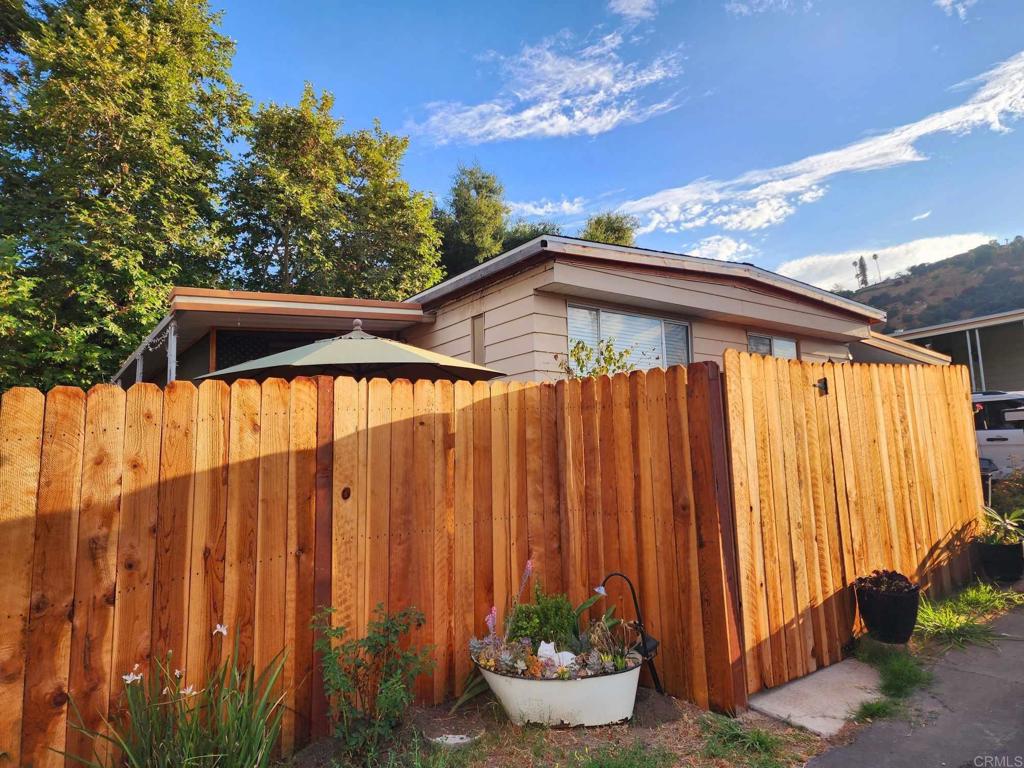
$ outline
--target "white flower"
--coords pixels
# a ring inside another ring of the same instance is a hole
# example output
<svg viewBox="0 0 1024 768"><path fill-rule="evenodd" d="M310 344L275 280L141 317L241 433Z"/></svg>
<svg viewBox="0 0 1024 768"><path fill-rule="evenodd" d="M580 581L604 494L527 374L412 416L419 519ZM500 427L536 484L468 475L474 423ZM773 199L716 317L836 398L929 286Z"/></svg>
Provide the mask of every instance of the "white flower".
<svg viewBox="0 0 1024 768"><path fill-rule="evenodd" d="M226 624L217 624L213 631L213 635L219 634L226 637L228 632Z"/></svg>
<svg viewBox="0 0 1024 768"><path fill-rule="evenodd" d="M181 679L184 675L185 671L184 669L175 669L174 673L174 677L177 679Z"/></svg>
<svg viewBox="0 0 1024 768"><path fill-rule="evenodd" d="M603 596L607 596L607 591L604 585L600 585L594 589L595 593Z"/></svg>
<svg viewBox="0 0 1024 768"><path fill-rule="evenodd" d="M129 685L142 680L143 678L142 674L134 671L133 672L123 675L122 678L126 685Z"/></svg>
<svg viewBox="0 0 1024 768"><path fill-rule="evenodd" d="M169 688L165 686L162 690L160 694L166 696L169 692Z"/></svg>
<svg viewBox="0 0 1024 768"><path fill-rule="evenodd" d="M194 685L191 684L181 689L181 693L186 696L190 696L195 695Z"/></svg>

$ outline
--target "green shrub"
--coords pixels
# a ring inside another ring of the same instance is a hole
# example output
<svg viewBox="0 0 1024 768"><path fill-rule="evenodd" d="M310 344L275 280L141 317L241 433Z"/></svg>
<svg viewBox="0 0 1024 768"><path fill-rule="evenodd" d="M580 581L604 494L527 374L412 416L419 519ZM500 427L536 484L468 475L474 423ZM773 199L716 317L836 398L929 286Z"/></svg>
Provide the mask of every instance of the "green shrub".
<svg viewBox="0 0 1024 768"><path fill-rule="evenodd" d="M273 747L279 735L283 711L282 696L274 691L285 660L281 654L257 677L252 667L240 669L233 657L213 672L200 690L183 685L183 674L172 669L170 654L164 662L156 662L155 674L145 675L137 668L125 676L124 705L112 721L104 721L105 728L98 731L73 723L72 727L92 738L94 754L90 756L66 755L71 761L93 768L138 768L263 768L270 765Z"/></svg>
<svg viewBox="0 0 1024 768"><path fill-rule="evenodd" d="M330 625L331 609L321 611L314 623L317 634L316 648L321 653L325 689L331 705L331 716L335 736L347 758L370 764L377 762L383 744L393 739L413 698L412 687L416 677L433 668L426 649L409 649L404 640L411 630L425 625L425 616L414 608L407 608L395 614L387 614L382 604L375 609L375 618L369 622L366 637L346 640L347 627Z"/></svg>
<svg viewBox="0 0 1024 768"><path fill-rule="evenodd" d="M578 631L578 621L576 610L564 594L546 595L538 582L534 588L534 603L520 603L515 606L509 620L508 639L515 640L527 638L533 642L535 651L540 641L553 642L562 650L576 647Z"/></svg>

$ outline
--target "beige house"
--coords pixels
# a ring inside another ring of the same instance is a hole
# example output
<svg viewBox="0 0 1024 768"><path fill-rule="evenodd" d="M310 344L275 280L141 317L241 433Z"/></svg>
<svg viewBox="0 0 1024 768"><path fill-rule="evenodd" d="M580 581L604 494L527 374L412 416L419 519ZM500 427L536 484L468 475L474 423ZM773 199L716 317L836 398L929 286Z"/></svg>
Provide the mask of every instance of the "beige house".
<svg viewBox="0 0 1024 768"><path fill-rule="evenodd" d="M724 350L731 348L809 360L850 360L850 344L871 337L871 324L883 321L886 313L755 266L628 247L605 245L564 237L550 236L536 239L412 297L433 320L405 331L404 337L409 343L495 368L514 378L539 379L560 377L559 357L565 357L570 337L593 343L599 338L612 338L617 347L632 348L634 362L641 367L711 360L721 363Z"/></svg>
<svg viewBox="0 0 1024 768"><path fill-rule="evenodd" d="M556 379L572 338L592 344L603 338L630 352L632 361L641 368L709 360L721 363L724 351L731 348L807 360L849 360L859 354L874 354L878 345L901 362L942 362L942 358L909 344L880 341L870 328L886 318L882 311L755 266L635 248L601 244L559 236L541 236L402 302L179 288L172 293L170 311L118 372L115 381L164 381L195 376L346 331L355 317L362 319L364 330L500 370L512 379Z"/></svg>

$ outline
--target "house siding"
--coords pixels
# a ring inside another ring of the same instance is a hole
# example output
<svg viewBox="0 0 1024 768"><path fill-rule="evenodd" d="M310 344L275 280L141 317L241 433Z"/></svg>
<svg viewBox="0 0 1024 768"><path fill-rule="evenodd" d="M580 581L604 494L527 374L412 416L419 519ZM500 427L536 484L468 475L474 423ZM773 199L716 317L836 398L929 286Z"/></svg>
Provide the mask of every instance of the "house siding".
<svg viewBox="0 0 1024 768"><path fill-rule="evenodd" d="M725 349L747 350L747 332L796 338L801 359L813 361L849 360L848 343L794 332L793 328L821 328L855 337L868 335L868 324L812 304L705 278L679 277L563 259L554 259L499 280L481 289L428 309L435 317L434 323L410 329L403 338L406 342L465 360L472 360L472 317L483 315L485 365L502 371L510 378L536 380L560 378L559 358L567 353L567 306L573 304L637 312L688 322L693 362L712 361L722 364ZM790 326L785 331L760 324L773 322ZM729 313L729 319L706 317L704 313Z"/></svg>

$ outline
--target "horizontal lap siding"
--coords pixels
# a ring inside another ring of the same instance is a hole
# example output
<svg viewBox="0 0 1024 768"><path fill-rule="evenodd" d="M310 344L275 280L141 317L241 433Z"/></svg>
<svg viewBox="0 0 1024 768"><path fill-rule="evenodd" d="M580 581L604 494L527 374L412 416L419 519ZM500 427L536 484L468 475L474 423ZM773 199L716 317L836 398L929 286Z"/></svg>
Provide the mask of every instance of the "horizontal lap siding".
<svg viewBox="0 0 1024 768"><path fill-rule="evenodd" d="M795 362L729 351L725 359L726 393L744 625L743 647L749 692L780 684L841 658L843 648L855 630L853 579L879 568L895 569L919 580L933 597L947 593L970 575L966 548L982 504L966 372L962 368Z"/></svg>

